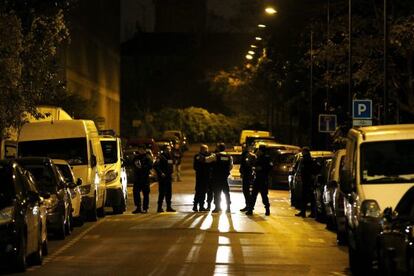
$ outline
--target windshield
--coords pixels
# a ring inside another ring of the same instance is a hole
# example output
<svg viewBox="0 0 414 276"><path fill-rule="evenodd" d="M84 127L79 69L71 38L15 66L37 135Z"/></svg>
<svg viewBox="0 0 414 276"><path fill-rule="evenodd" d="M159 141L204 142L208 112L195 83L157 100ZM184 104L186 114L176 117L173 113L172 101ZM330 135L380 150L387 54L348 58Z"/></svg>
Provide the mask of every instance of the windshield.
<svg viewBox="0 0 414 276"><path fill-rule="evenodd" d="M101 141L101 145L103 153L104 159L104 163L107 164L112 164L117 162L118 160L118 153L117 142L115 141Z"/></svg>
<svg viewBox="0 0 414 276"><path fill-rule="evenodd" d="M26 169L32 173L35 179L35 183L37 187L41 192L45 192L54 193L56 192L56 181L53 176L53 171L50 165L24 165L25 169Z"/></svg>
<svg viewBox="0 0 414 276"><path fill-rule="evenodd" d="M56 165L61 173L65 180L65 181L70 182L74 182L74 177L71 169L68 165L62 164L56 164Z"/></svg>
<svg viewBox="0 0 414 276"><path fill-rule="evenodd" d="M293 163L294 161L295 154L293 153L287 153L285 154L280 154L277 156L275 161L278 163Z"/></svg>
<svg viewBox="0 0 414 276"><path fill-rule="evenodd" d="M0 165L0 177L1 181L0 186L0 208L3 208L12 205L12 202L15 196L15 191L10 171L6 166L2 165Z"/></svg>
<svg viewBox="0 0 414 276"><path fill-rule="evenodd" d="M395 210L397 213L397 217L403 219L409 220L414 223L414 204L413 200L414 196L414 187L411 188L411 189L407 191L398 204Z"/></svg>
<svg viewBox="0 0 414 276"><path fill-rule="evenodd" d="M36 156L44 156L49 157L55 159L61 159L66 160L69 164L74 165L88 165L87 152L87 144L85 138L69 138L67 139L43 140L39 141L35 141L19 142L18 147L19 157Z"/></svg>
<svg viewBox="0 0 414 276"><path fill-rule="evenodd" d="M361 144L360 152L361 182L363 184L380 184L405 183L414 181L414 140L393 140L395 141L373 142L365 143Z"/></svg>

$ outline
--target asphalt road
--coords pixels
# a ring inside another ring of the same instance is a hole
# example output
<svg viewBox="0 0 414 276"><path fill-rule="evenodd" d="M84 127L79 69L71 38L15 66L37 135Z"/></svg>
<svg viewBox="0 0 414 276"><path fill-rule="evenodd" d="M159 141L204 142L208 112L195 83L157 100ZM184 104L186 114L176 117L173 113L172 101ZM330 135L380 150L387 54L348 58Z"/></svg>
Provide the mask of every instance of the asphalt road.
<svg viewBox="0 0 414 276"><path fill-rule="evenodd" d="M131 215L133 209L131 193L127 212L122 215L109 215L95 223L86 223L81 227L76 228L72 234L63 241L49 241L50 254L46 257L42 266L29 267L26 274L33 275L349 275L347 249L336 245L335 233L326 230L325 226L308 218L304 219L293 216L297 212L288 205L288 191L270 191L271 209L271 217L264 217L264 208L259 198L255 216L249 217L238 211L244 204L240 188L232 188L231 196L233 201L231 214L192 213L192 206L194 183L194 174L191 167L194 150L186 153L183 168L183 181L173 183L173 207L177 209L176 213L156 213L157 184L152 185L151 192L150 213Z"/></svg>

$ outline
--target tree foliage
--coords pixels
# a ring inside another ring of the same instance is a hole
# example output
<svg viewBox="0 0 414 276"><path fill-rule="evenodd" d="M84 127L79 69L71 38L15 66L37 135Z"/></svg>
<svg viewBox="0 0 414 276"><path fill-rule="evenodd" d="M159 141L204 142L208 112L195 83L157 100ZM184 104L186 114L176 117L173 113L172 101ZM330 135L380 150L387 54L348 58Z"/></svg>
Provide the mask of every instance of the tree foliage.
<svg viewBox="0 0 414 276"><path fill-rule="evenodd" d="M30 2L17 0L18 1L0 1L0 37L8 39L1 39L0 44L0 129L2 138L6 136L6 130L11 127L19 127L25 120L23 113L27 112L35 117L39 116L35 107L40 104L44 104L47 99L54 98L58 94L62 95L66 89L60 78L61 73L57 61L60 46L70 38L62 7L67 7L68 1L55 1L54 6L44 1L34 1Z"/></svg>

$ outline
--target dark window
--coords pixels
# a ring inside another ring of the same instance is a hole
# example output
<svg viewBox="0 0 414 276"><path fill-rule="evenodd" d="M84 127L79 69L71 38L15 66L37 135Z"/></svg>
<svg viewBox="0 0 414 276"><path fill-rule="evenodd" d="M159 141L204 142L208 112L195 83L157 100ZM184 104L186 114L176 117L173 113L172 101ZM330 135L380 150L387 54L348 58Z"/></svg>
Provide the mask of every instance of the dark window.
<svg viewBox="0 0 414 276"><path fill-rule="evenodd" d="M47 140L37 141L19 142L18 146L19 148L19 157L36 156L44 156L49 157L55 159L61 159L66 160L69 164L74 165L88 165L87 153L86 138L69 138L67 139L63 139Z"/></svg>
<svg viewBox="0 0 414 276"><path fill-rule="evenodd" d="M25 165L24 168L31 172L35 179L36 183L38 189L42 192L56 193L57 188L56 185L56 180L51 166L49 165Z"/></svg>
<svg viewBox="0 0 414 276"><path fill-rule="evenodd" d="M101 143L104 159L105 164L112 164L117 162L118 160L118 153L117 142L115 141L101 141Z"/></svg>
<svg viewBox="0 0 414 276"><path fill-rule="evenodd" d="M233 164L240 164L241 162L241 154L233 154L231 155L233 159Z"/></svg>
<svg viewBox="0 0 414 276"><path fill-rule="evenodd" d="M1 181L0 190L0 208L3 208L12 205L13 199L15 198L16 192L13 181L12 180L12 174L9 166L0 165L0 177Z"/></svg>
<svg viewBox="0 0 414 276"><path fill-rule="evenodd" d="M55 164L58 168L60 172L64 178L66 182L74 182L74 176L72 171L70 167L70 166L63 164Z"/></svg>
<svg viewBox="0 0 414 276"><path fill-rule="evenodd" d="M397 213L398 218L409 220L414 223L414 204L413 200L414 196L414 187L407 191L407 192L402 198L398 204L395 210Z"/></svg>
<svg viewBox="0 0 414 276"><path fill-rule="evenodd" d="M414 182L414 140L393 140L395 141L372 142L363 143L360 147L360 168L361 184L377 184Z"/></svg>

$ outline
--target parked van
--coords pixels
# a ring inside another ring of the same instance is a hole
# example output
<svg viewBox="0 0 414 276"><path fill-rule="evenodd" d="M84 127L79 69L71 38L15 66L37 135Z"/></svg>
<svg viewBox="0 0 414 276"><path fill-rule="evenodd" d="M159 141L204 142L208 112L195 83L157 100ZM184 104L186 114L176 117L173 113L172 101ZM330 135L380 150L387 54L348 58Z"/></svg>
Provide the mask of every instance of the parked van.
<svg viewBox="0 0 414 276"><path fill-rule="evenodd" d="M268 131L250 130L242 130L240 136L240 145L244 145L242 144L246 143L246 138L249 137L268 137L270 136L270 132Z"/></svg>
<svg viewBox="0 0 414 276"><path fill-rule="evenodd" d="M82 211L89 220L97 220L97 216L104 216L104 207L106 194L104 174L104 160L98 132L94 122L89 120L59 120L61 121L41 122L26 123L21 129L18 141L18 156L22 157L29 156L46 156L55 159L62 159L67 161L72 167L76 178L82 178L84 183L80 186L82 197Z"/></svg>
<svg viewBox="0 0 414 276"><path fill-rule="evenodd" d="M112 136L105 135L100 137L100 143L102 148L104 159L105 177L104 177L106 185L106 192L107 196L105 205L112 207L115 214L122 214L126 210L127 202L127 183L126 172L125 168L123 164L123 155L121 143L121 139L116 137Z"/></svg>
<svg viewBox="0 0 414 276"><path fill-rule="evenodd" d="M364 127L352 129L348 132L345 162L341 176L340 191L344 199L344 207L345 225L348 235L350 268L354 274L369 273L375 260L375 245L377 236L381 230L380 224L382 212L387 206L394 209L401 198L414 184L414 124L408 125L391 125Z"/></svg>

